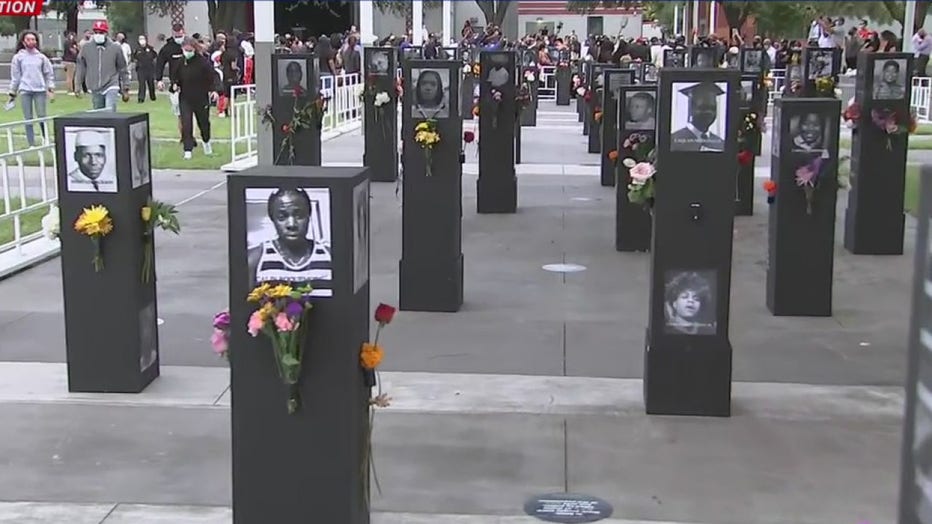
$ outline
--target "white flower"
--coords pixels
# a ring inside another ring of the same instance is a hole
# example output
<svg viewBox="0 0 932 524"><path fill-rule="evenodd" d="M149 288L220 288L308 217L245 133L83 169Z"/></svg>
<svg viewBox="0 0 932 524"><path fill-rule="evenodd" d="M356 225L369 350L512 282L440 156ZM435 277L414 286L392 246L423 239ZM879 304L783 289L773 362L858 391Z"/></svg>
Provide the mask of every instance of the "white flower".
<svg viewBox="0 0 932 524"><path fill-rule="evenodd" d="M585 87L579 87L576 91L577 95L580 96L585 96L586 91Z"/></svg>
<svg viewBox="0 0 932 524"><path fill-rule="evenodd" d="M470 73L472 72L472 68L471 65L467 64L463 66L463 73Z"/></svg>
<svg viewBox="0 0 932 524"><path fill-rule="evenodd" d="M842 90L838 88L835 88L834 91L835 96L839 97L842 96Z"/></svg>
<svg viewBox="0 0 932 524"><path fill-rule="evenodd" d="M524 77L525 75L525 80L528 82L532 82L536 80L536 78L535 74L531 71L526 71Z"/></svg>
<svg viewBox="0 0 932 524"><path fill-rule="evenodd" d="M355 94L357 97L362 95L364 91L364 86L360 84L360 85L355 86Z"/></svg>
<svg viewBox="0 0 932 524"><path fill-rule="evenodd" d="M375 107L379 107L390 102L390 98L388 94L384 91L376 94L374 101Z"/></svg>
<svg viewBox="0 0 932 524"><path fill-rule="evenodd" d="M60 222L59 209L53 204L50 208L49 213L41 218L41 225L44 236L50 240L58 239L60 232Z"/></svg>
<svg viewBox="0 0 932 524"><path fill-rule="evenodd" d="M625 167L630 169L636 165L636 161L634 159L630 158L625 158L622 162L622 163Z"/></svg>

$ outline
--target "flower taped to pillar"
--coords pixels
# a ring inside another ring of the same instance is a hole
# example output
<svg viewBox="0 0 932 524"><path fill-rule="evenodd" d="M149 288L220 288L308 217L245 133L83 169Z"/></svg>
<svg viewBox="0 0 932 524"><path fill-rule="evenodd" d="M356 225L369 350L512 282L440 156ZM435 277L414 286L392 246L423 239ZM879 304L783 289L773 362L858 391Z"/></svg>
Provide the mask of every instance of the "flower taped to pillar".
<svg viewBox="0 0 932 524"><path fill-rule="evenodd" d="M655 192L654 188L656 171L654 166L655 156L655 148L650 136L643 133L633 133L626 138L622 145L624 152L626 156L622 162L624 167L629 171L630 181L628 188L628 198L631 203L644 205L650 208L653 204Z"/></svg>
<svg viewBox="0 0 932 524"><path fill-rule="evenodd" d="M670 128L672 133L670 139L670 152L723 152L725 147L724 139L727 122L727 82L673 82L672 87L673 95Z"/></svg>
<svg viewBox="0 0 932 524"><path fill-rule="evenodd" d="M738 139L739 151L738 156L739 164L746 166L750 164L750 160L755 156L753 152L761 138L761 134L763 131L763 123L755 112L747 112L738 130Z"/></svg>
<svg viewBox="0 0 932 524"><path fill-rule="evenodd" d="M667 270L664 275L664 305L665 333L676 335L715 335L717 331L716 310L716 293L717 287L715 270Z"/></svg>
<svg viewBox="0 0 932 524"><path fill-rule="evenodd" d="M140 217L143 223L143 247L142 282L146 283L151 281L154 277L153 265L154 257L154 233L156 228L176 234L180 233L181 226L177 214L177 207L149 198L146 205L141 208Z"/></svg>
<svg viewBox="0 0 932 524"><path fill-rule="evenodd" d="M324 117L328 110L330 97L323 91L315 97L309 97L304 89L299 86L291 86L289 93L293 95L293 102L292 111L288 118L280 122L274 117L272 104L265 106L259 113L262 124L269 126L279 126L284 138L275 159L276 164L286 161L290 164L294 162L296 154L295 149L295 136L305 130L313 128L321 129Z"/></svg>
<svg viewBox="0 0 932 524"><path fill-rule="evenodd" d="M380 69L373 72L369 72L366 78L366 84L361 99L364 103L367 99L372 101L372 107L374 108L373 117L382 134L383 138L387 140L390 133L392 123L390 120L392 115L388 110L392 101L391 95L386 91L379 89L380 79L386 76ZM375 67L382 67L382 59L386 61L385 67L387 71L387 62L389 59L386 51L373 52L369 62L376 62Z"/></svg>
<svg viewBox="0 0 932 524"><path fill-rule="evenodd" d="M388 407L392 399L383 391L382 382L378 373L378 369L384 357L384 350L379 344L379 338L382 328L391 323L397 309L389 304L380 303L374 313L374 318L377 323L376 333L373 342L364 342L360 352L360 364L364 374L365 385L369 390L369 430L366 442L367 455L366 460L371 478L375 483L377 490L381 492L373 458L372 437L375 419L375 409ZM368 481L370 475L363 475L365 499L369 503L371 496L371 491ZM375 392L371 391L373 387L377 388Z"/></svg>
<svg viewBox="0 0 932 524"><path fill-rule="evenodd" d="M283 188L246 188L248 267L251 288L265 283L270 284L286 283L295 286L310 284L313 288L310 294L315 297L333 297L332 274L330 198L329 190L325 188Z"/></svg>
<svg viewBox="0 0 932 524"><path fill-rule="evenodd" d="M247 329L251 336L257 337L261 334L268 338L274 352L276 366L279 376L288 389L286 406L289 414L294 414L300 406L299 384L301 376L307 315L311 307L310 299L313 289L308 285L297 287L285 284L272 285L268 283L261 283L248 294L247 301L259 307L249 317Z"/></svg>
<svg viewBox="0 0 932 524"><path fill-rule="evenodd" d="M96 272L101 272L104 268L103 249L103 239L113 231L114 225L108 209L102 205L94 205L88 208L85 208L76 220L74 224L74 228L76 232L89 238L93 246L93 250L92 263Z"/></svg>
<svg viewBox="0 0 932 524"><path fill-rule="evenodd" d="M423 151L425 156L425 172L426 176L432 176L432 168L433 150L436 145L440 143L441 137L435 120L428 120L419 123L415 126L414 137L415 141Z"/></svg>
<svg viewBox="0 0 932 524"><path fill-rule="evenodd" d="M915 115L911 111L897 110L886 108L880 108L871 110L871 123L885 133L886 137L886 146L888 150L892 150L892 137L903 136L914 133L917 127Z"/></svg>

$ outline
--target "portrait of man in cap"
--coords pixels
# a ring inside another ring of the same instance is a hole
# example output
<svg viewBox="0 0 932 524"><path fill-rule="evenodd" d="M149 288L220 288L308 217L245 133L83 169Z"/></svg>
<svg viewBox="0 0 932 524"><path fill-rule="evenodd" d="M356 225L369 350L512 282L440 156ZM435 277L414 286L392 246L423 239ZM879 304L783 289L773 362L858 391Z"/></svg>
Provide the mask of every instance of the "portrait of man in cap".
<svg viewBox="0 0 932 524"><path fill-rule="evenodd" d="M672 85L674 96L671 115L671 129L675 130L671 136L670 150L684 152L723 152L725 147L724 141L727 105L723 96L727 93L727 83L699 82L697 83L676 83Z"/></svg>
<svg viewBox="0 0 932 524"><path fill-rule="evenodd" d="M118 192L115 165L114 140L114 130L109 128L65 128L64 133L65 137L64 146L66 154L67 186L68 192L90 192L113 193Z"/></svg>

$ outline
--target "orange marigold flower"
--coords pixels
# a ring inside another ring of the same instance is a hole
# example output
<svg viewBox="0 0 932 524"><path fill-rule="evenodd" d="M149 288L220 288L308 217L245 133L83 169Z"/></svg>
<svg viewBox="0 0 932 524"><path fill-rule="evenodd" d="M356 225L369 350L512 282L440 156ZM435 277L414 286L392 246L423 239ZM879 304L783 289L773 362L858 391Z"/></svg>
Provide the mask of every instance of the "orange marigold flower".
<svg viewBox="0 0 932 524"><path fill-rule="evenodd" d="M617 160L619 156L617 150L611 150L608 154L608 156L609 160L613 161L613 162Z"/></svg>
<svg viewBox="0 0 932 524"><path fill-rule="evenodd" d="M775 192L777 188L777 186L775 182L771 180L767 180L763 182L763 187L766 192L771 194Z"/></svg>
<svg viewBox="0 0 932 524"><path fill-rule="evenodd" d="M373 370L378 367L383 357L383 351L381 346L367 342L363 343L360 355L361 364L364 369Z"/></svg>

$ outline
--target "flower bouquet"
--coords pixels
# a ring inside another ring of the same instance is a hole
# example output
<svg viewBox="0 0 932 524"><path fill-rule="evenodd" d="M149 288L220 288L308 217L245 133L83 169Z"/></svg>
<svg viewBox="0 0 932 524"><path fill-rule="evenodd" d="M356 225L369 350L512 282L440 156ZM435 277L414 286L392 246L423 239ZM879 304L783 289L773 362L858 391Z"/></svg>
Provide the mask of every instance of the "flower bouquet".
<svg viewBox="0 0 932 524"><path fill-rule="evenodd" d="M60 214L59 209L56 205L51 205L48 212L41 220L41 224L43 235L49 240L54 240L59 238L60 234Z"/></svg>
<svg viewBox="0 0 932 524"><path fill-rule="evenodd" d="M74 228L78 233L88 237L92 241L94 252L92 262L96 272L102 271L104 267L104 263L102 255L102 239L112 232L114 226L108 209L102 205L94 205L89 208L85 208L74 223Z"/></svg>
<svg viewBox="0 0 932 524"><path fill-rule="evenodd" d="M179 235L181 227L175 206L163 203L149 197L146 205L141 208L141 217L143 224L143 249L142 282L147 284L153 277L154 244L153 246L154 232L157 227Z"/></svg>
<svg viewBox="0 0 932 524"><path fill-rule="evenodd" d="M654 149L649 138L646 134L636 133L631 135L624 141L623 146L629 156L622 161L623 166L628 169L630 178L628 186L628 199L631 203L644 205L652 208L655 191L655 180L656 170L653 164L655 159Z"/></svg>
<svg viewBox="0 0 932 524"><path fill-rule="evenodd" d="M321 129L323 119L328 109L330 97L328 93L322 90L315 99L306 100L304 89L299 87L294 89L294 101L292 111L291 120L281 124L280 128L284 136L280 149L275 161L276 165L286 153L289 163L293 163L295 159L295 148L294 139L296 134L305 129L315 127ZM271 105L267 105L260 112L261 123L270 126L276 125L276 119Z"/></svg>
<svg viewBox="0 0 932 524"><path fill-rule="evenodd" d="M819 183L823 162L822 157L816 157L813 160L798 168L795 173L795 178L796 184L804 190L806 201L806 210L808 215L811 215L813 211L813 206L815 199L815 191Z"/></svg>
<svg viewBox="0 0 932 524"><path fill-rule="evenodd" d="M224 310L216 314L213 320L213 332L210 338L210 342L214 353L223 358L228 359L230 326L230 316L228 311Z"/></svg>
<svg viewBox="0 0 932 524"><path fill-rule="evenodd" d="M856 102L854 97L852 97L842 114L842 117L845 121L848 128L853 129L857 129L858 123L862 117L860 104Z"/></svg>
<svg viewBox="0 0 932 524"><path fill-rule="evenodd" d="M917 127L916 119L914 114L897 111L890 109L873 109L871 112L871 119L873 124L887 135L887 149L892 151L892 146L891 137L905 135L914 133Z"/></svg>
<svg viewBox="0 0 932 524"><path fill-rule="evenodd" d="M832 77L828 76L819 76L814 81L816 92L819 96L828 97L835 97L835 83Z"/></svg>
<svg viewBox="0 0 932 524"><path fill-rule="evenodd" d="M256 304L260 307L253 312L248 321L247 329L251 336L256 337L261 333L270 339L275 356L276 365L279 376L288 387L287 409L289 414L295 413L300 405L299 383L302 365L303 349L307 312L311 307L310 299L311 287L307 285L296 289L289 285L272 285L264 282L252 290L247 297L248 302Z"/></svg>
<svg viewBox="0 0 932 524"><path fill-rule="evenodd" d="M750 165L750 161L753 157L752 150L756 149L762 130L762 126L756 112L748 112L738 130L738 139L739 149L738 160L741 165L745 166ZM749 153L750 159L746 156L742 153Z"/></svg>
<svg viewBox="0 0 932 524"><path fill-rule="evenodd" d="M537 79L537 75L536 70L532 69L528 69L524 71L524 81L527 83L534 83Z"/></svg>
<svg viewBox="0 0 932 524"><path fill-rule="evenodd" d="M364 374L365 387L369 388L369 432L367 438L367 461L369 470L379 493L381 491L372 456L372 435L374 423L375 408L379 407L384 408L390 405L391 399L388 395L382 392L382 384L378 377L377 369L383 359L384 351L378 343L380 333L383 327L389 324L392 320L396 311L394 307L380 302L375 311L374 317L378 325L373 343L367 342L363 343L360 353L360 364ZM365 498L368 503L370 491L368 481L370 477L368 473L363 475ZM378 386L377 392L373 397L371 388Z"/></svg>
<svg viewBox="0 0 932 524"><path fill-rule="evenodd" d="M774 203L777 191L777 184L772 180L767 180L763 182L763 188L767 195L767 203L772 204Z"/></svg>
<svg viewBox="0 0 932 524"><path fill-rule="evenodd" d="M429 119L418 124L415 128L415 141L421 148L424 152L425 158L425 168L426 176L432 176L432 149L439 143L441 139L437 125L435 120Z"/></svg>

